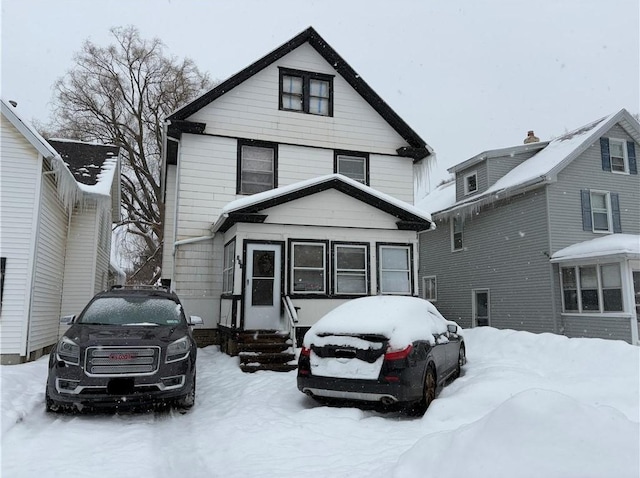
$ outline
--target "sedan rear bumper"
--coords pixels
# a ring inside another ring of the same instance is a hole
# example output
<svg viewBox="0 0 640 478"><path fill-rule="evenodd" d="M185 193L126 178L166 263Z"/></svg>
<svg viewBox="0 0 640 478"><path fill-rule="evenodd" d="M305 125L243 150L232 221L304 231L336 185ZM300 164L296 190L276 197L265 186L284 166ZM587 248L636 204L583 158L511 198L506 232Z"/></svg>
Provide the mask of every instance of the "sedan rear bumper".
<svg viewBox="0 0 640 478"><path fill-rule="evenodd" d="M297 381L298 389L309 396L327 398L372 402L378 402L388 405L395 403L408 403L421 400L423 392L422 387L412 386L408 383L402 381L393 383L367 380L348 379L327 377L298 376Z"/></svg>

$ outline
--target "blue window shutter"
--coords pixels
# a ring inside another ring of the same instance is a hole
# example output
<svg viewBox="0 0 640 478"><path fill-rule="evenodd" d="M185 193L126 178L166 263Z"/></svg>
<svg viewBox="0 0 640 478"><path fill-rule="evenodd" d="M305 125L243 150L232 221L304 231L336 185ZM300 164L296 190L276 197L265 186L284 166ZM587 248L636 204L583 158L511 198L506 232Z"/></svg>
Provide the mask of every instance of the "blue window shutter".
<svg viewBox="0 0 640 478"><path fill-rule="evenodd" d="M611 171L611 163L609 145L609 139L601 136L600 141L601 152L602 166L603 171Z"/></svg>
<svg viewBox="0 0 640 478"><path fill-rule="evenodd" d="M590 190L581 190L582 215L583 227L583 231L593 231L590 199Z"/></svg>
<svg viewBox="0 0 640 478"><path fill-rule="evenodd" d="M613 231L615 233L622 233L621 222L619 201L619 197L618 193L610 193L611 205L612 209Z"/></svg>
<svg viewBox="0 0 640 478"><path fill-rule="evenodd" d="M637 164L635 152L635 143L631 141L628 141L627 144L628 161L629 165L629 170L631 174L638 174L637 168Z"/></svg>

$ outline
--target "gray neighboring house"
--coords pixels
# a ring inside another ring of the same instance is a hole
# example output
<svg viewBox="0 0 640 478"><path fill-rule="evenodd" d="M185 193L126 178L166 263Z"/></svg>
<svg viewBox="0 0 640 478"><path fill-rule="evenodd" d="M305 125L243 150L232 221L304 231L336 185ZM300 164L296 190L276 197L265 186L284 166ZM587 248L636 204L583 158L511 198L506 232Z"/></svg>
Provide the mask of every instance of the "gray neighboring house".
<svg viewBox="0 0 640 478"><path fill-rule="evenodd" d="M588 124L551 141L541 143L531 132L523 145L483 152L449 169L454 178L440 186L417 204L418 208L431 214L438 228L420 233L419 283L421 296L432 300L445 316L458 321L464 328L483 325L542 333L551 332L573 337L594 337L623 340L638 345L638 315L640 308L640 177L637 170L637 153L640 141L640 124L623 108L618 112Z"/></svg>

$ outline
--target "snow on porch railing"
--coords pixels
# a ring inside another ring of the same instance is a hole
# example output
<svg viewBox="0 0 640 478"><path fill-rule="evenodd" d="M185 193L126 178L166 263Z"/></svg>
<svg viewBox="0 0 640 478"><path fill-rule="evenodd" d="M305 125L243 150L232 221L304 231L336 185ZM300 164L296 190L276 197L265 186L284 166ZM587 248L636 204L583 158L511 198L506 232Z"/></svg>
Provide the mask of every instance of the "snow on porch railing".
<svg viewBox="0 0 640 478"><path fill-rule="evenodd" d="M297 310L294 306L292 302L290 297L286 295L282 297L282 302L283 302L286 320L285 325L287 328L293 343L293 347L297 349L296 330L296 325L298 322Z"/></svg>

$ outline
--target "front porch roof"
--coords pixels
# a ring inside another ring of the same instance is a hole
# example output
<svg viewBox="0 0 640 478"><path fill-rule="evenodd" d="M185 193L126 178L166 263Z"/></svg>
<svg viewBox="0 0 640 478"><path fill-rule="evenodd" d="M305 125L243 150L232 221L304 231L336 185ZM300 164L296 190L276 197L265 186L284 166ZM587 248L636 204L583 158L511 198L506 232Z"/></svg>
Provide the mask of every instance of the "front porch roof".
<svg viewBox="0 0 640 478"><path fill-rule="evenodd" d="M626 234L613 234L609 235L571 245L558 251L551 256L551 262L555 263L581 260L586 259L607 258L622 257L630 259L640 259L640 235Z"/></svg>
<svg viewBox="0 0 640 478"><path fill-rule="evenodd" d="M211 228L213 232L219 231L224 232L237 222L262 222L267 218L260 211L324 191L330 189L334 189L361 201L398 218L398 229L420 231L436 227L429 214L405 202L374 189L340 174L329 174L249 196L230 202L224 207L220 216Z"/></svg>

